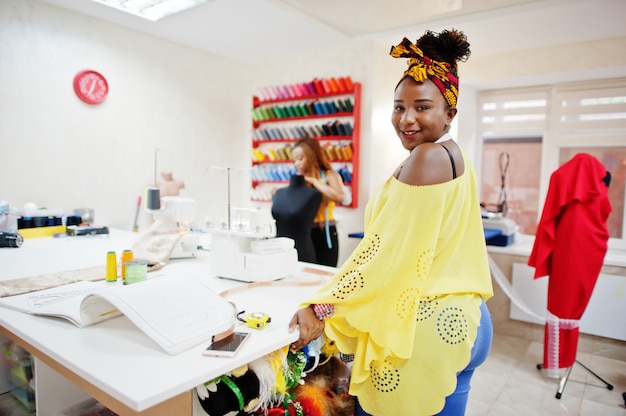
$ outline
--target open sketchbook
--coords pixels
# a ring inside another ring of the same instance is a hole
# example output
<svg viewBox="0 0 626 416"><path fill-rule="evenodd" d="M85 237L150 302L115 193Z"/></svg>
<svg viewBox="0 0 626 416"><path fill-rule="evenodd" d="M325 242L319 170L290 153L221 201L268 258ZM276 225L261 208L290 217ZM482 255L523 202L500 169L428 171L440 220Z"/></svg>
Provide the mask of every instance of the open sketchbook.
<svg viewBox="0 0 626 416"><path fill-rule="evenodd" d="M228 302L201 280L190 276L180 276L162 275L145 281L124 286L120 281L115 283L83 281L20 295L0 298L0 306L32 314L59 317L64 318L81 327L90 325L123 314L167 352L171 354L177 354L203 342L210 341L213 336L225 331L234 326L236 319L232 304Z"/></svg>

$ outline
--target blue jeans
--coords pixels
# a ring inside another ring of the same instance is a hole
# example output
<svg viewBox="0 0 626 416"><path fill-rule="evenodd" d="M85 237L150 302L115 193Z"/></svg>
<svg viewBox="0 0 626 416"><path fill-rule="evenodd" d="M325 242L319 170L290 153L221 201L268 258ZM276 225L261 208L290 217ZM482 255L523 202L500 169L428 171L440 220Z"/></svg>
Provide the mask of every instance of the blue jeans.
<svg viewBox="0 0 626 416"><path fill-rule="evenodd" d="M468 365L464 370L457 374L457 386L455 391L447 397L443 410L436 416L461 416L465 414L470 388L470 381L475 369L486 360L491 347L493 335L493 330L491 316L486 304L483 300L481 306L481 318L480 325L477 332L477 336L471 352L471 357ZM362 409L358 402L358 397L355 416L371 416Z"/></svg>

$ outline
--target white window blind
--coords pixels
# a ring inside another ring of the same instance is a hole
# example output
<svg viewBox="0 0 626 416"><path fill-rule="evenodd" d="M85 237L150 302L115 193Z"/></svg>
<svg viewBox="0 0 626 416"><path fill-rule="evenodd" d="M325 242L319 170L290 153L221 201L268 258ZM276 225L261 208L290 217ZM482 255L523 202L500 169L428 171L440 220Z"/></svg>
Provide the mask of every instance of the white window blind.
<svg viewBox="0 0 626 416"><path fill-rule="evenodd" d="M547 128L550 103L550 91L548 87L519 90L509 90L485 91L479 94L479 126L482 140L536 136L541 137Z"/></svg>
<svg viewBox="0 0 626 416"><path fill-rule="evenodd" d="M597 145L599 141L607 145L626 144L626 79L608 81L556 87L554 93L554 115L552 119L554 123L554 138L557 144L570 146L575 143L582 145L591 145L588 140L593 140L593 145Z"/></svg>

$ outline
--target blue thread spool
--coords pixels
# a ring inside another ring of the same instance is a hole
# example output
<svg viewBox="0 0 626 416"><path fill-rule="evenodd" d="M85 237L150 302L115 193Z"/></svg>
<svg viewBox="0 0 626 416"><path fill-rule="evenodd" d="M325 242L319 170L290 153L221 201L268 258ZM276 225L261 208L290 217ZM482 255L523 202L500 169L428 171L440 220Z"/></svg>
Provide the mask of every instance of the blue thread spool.
<svg viewBox="0 0 626 416"><path fill-rule="evenodd" d="M155 211L160 209L160 192L159 188L153 187L148 187L146 190L146 209Z"/></svg>

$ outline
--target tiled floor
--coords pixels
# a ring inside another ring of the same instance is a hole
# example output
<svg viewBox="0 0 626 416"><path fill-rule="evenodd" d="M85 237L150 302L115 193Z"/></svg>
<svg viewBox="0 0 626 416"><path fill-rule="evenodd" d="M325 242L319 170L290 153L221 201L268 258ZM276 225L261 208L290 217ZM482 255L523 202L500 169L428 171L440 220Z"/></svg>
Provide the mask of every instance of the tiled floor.
<svg viewBox="0 0 626 416"><path fill-rule="evenodd" d="M543 344L505 335L495 335L491 352L486 362L476 370L472 383L472 388L466 416L553 416L569 415L584 416L626 416L626 408L622 394L626 389L626 343L613 343L605 344L599 341L596 348L588 346L594 353L578 353L577 359L586 366L615 387L612 391L582 367L576 364L573 368L560 400L555 398L559 380L545 377L535 366L542 361L543 351Z"/></svg>
<svg viewBox="0 0 626 416"><path fill-rule="evenodd" d="M614 390L610 391L599 381L579 365L575 365L561 398L556 400L555 396L558 386L558 380L545 377L535 366L542 361L543 344L515 337L495 334L491 354L485 363L477 369L472 382L472 388L466 416L597 416L626 416L626 407L621 393L626 392L626 343L605 343L597 342L598 346L586 345L585 348L593 353L579 353L577 359L614 386ZM31 416L20 403L9 394L0 396L0 416Z"/></svg>

